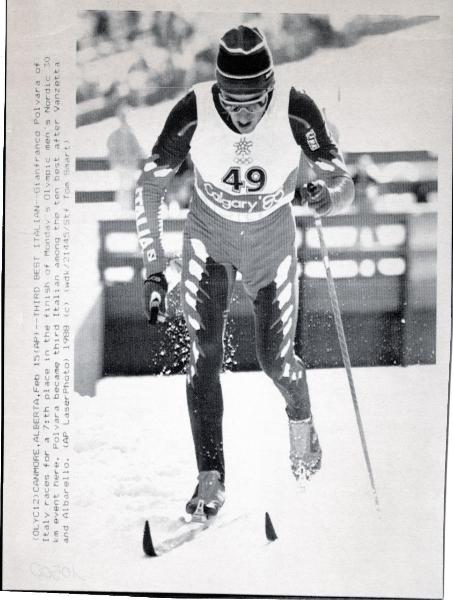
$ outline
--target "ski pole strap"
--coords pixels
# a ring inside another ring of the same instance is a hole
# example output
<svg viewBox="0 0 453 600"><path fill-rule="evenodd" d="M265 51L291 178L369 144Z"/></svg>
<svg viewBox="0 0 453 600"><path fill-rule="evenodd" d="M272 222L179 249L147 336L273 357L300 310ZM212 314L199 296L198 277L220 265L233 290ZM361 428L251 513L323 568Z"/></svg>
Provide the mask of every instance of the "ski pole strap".
<svg viewBox="0 0 453 600"><path fill-rule="evenodd" d="M369 455L355 387L352 372L351 362L346 340L338 299L334 282L331 270L328 252L324 237L321 218L315 216L315 223L321 250L322 259L324 264L329 294L341 352L342 358L346 371L361 441L362 448L375 503L376 509L380 509L379 502Z"/></svg>

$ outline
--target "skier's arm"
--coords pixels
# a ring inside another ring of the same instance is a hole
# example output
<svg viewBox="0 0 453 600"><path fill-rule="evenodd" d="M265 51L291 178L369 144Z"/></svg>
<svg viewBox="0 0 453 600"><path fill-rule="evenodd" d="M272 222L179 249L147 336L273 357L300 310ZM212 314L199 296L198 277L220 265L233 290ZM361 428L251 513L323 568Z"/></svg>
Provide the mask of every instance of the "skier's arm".
<svg viewBox="0 0 453 600"><path fill-rule="evenodd" d="M344 162L342 155L327 128L322 114L312 99L304 93L292 88L290 93L289 108L289 118L291 127L295 140L299 144L315 174L319 201L319 214L330 215L339 213L351 204L354 198L354 184Z"/></svg>
<svg viewBox="0 0 453 600"><path fill-rule="evenodd" d="M197 120L196 98L194 92L190 92L177 103L170 113L162 131L152 150L151 156L146 160L143 170L137 184L135 195L135 209L137 230L139 242L143 255L144 264L147 278L154 274L163 272L166 266L165 256L162 244L162 227L161 206L168 184L189 152L191 139L196 128Z"/></svg>

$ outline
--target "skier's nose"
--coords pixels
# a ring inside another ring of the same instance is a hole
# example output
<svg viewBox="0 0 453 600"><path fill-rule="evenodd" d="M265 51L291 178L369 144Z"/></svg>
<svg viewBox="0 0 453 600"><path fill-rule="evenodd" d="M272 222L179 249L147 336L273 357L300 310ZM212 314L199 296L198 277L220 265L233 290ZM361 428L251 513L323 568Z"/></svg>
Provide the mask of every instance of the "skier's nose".
<svg viewBox="0 0 453 600"><path fill-rule="evenodd" d="M245 109L241 108L237 115L238 121L242 124L249 123L251 119L250 118L250 113Z"/></svg>

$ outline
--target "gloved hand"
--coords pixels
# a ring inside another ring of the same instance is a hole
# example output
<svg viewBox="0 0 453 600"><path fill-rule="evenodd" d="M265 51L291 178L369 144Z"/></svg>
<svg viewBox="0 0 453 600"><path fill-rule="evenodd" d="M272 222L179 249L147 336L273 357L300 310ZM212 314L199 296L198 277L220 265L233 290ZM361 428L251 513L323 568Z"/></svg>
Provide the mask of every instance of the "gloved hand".
<svg viewBox="0 0 453 600"><path fill-rule="evenodd" d="M165 299L168 288L168 284L164 273L155 273L157 274L150 275L144 282L142 298L144 311L149 323L153 325L157 322L164 322L166 309L165 306Z"/></svg>
<svg viewBox="0 0 453 600"><path fill-rule="evenodd" d="M304 185L302 191L302 196L303 200L308 202L308 207L315 212L317 216L325 216L329 214L333 206L332 199L328 188L325 182L321 180L317 180Z"/></svg>

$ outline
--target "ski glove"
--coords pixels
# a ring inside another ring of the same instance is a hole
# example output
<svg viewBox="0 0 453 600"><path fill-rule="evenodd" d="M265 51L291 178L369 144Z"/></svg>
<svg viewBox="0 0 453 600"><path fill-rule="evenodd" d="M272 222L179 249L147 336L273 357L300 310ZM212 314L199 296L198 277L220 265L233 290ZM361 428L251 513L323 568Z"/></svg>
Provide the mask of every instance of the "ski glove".
<svg viewBox="0 0 453 600"><path fill-rule="evenodd" d="M321 180L316 180L303 186L302 195L303 200L308 202L308 207L316 213L316 216L325 216L329 214L333 207L333 202L328 188L325 182Z"/></svg>
<svg viewBox="0 0 453 600"><path fill-rule="evenodd" d="M149 276L144 282L143 293L142 298L144 311L149 323L154 326L157 322L165 322L165 299L168 288L168 284L165 275L161 272Z"/></svg>

